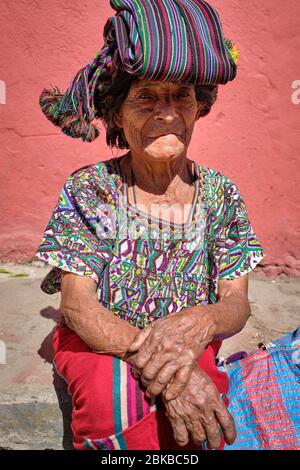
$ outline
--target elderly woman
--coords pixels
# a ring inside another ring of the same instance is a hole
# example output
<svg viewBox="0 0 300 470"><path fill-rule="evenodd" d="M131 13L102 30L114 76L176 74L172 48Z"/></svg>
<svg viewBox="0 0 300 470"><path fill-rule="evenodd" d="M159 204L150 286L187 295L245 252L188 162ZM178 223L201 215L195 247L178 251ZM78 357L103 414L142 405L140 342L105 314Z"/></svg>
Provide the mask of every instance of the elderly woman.
<svg viewBox="0 0 300 470"><path fill-rule="evenodd" d="M93 141L99 132L92 119L101 118L106 128L108 145L129 150L124 155L84 167L71 174L64 186L36 256L53 267L40 286L47 293L61 292L61 322L54 335L55 367L67 382L73 403L72 426L75 449L189 449L220 448L235 441L234 421L227 409L228 377L216 367L216 358L222 339L232 336L243 328L250 314L247 292L248 274L265 255L250 225L243 199L237 187L227 177L188 158L188 149L196 121L208 114L217 97L218 84L225 84L236 77L236 49L229 40L225 40L217 12L204 1L175 0L135 1L112 0L111 5L118 13L107 21L104 31L105 45L91 63L79 71L64 95L56 88L43 91L39 101L46 116L67 135Z"/></svg>

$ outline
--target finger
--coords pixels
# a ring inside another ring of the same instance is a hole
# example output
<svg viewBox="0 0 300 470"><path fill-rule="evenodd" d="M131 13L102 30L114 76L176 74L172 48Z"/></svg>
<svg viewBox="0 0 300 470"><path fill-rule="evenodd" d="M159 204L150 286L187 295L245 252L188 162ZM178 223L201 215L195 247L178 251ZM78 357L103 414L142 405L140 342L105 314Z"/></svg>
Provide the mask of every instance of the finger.
<svg viewBox="0 0 300 470"><path fill-rule="evenodd" d="M145 328L137 333L133 342L130 346L127 351L130 352L134 352L138 351L144 342L148 337L151 332L152 329L149 327L145 327Z"/></svg>
<svg viewBox="0 0 300 470"><path fill-rule="evenodd" d="M213 412L211 412L208 416L207 415L202 423L207 437L208 444L211 450L212 449L217 449L220 447L221 443L221 435L219 426L218 426L216 418Z"/></svg>
<svg viewBox="0 0 300 470"><path fill-rule="evenodd" d="M174 437L175 440L178 445L183 446L187 445L189 441L189 434L185 424L184 420L178 416L171 418L168 416L173 429L173 433Z"/></svg>
<svg viewBox="0 0 300 470"><path fill-rule="evenodd" d="M207 438L204 428L200 421L196 421L192 422L191 421L187 423L186 424L186 425L190 434L191 438L196 445L199 446L204 442Z"/></svg>
<svg viewBox="0 0 300 470"><path fill-rule="evenodd" d="M140 378L142 383L147 389L147 396L154 395L158 395L165 387L168 382L163 377L160 373L161 364L157 364L153 361L153 357L151 357L146 365L142 370L141 376ZM168 366L164 365L163 370Z"/></svg>
<svg viewBox="0 0 300 470"><path fill-rule="evenodd" d="M224 439L226 443L230 445L234 443L236 439L237 433L236 435L236 430L234 420L232 416L229 412L226 406L223 402L221 402L220 409L216 410L215 409L215 414L218 421L220 425L224 435Z"/></svg>
<svg viewBox="0 0 300 470"><path fill-rule="evenodd" d="M147 395L150 396L154 395L158 395L163 392L168 385L168 391L167 389L166 394L168 393L174 378L178 369L178 364L173 364L169 362L162 367L157 373L154 378L147 386ZM180 393L178 386L176 389L176 393ZM166 400L170 399L165 396ZM173 393L172 391L171 389L171 393Z"/></svg>
<svg viewBox="0 0 300 470"><path fill-rule="evenodd" d="M191 376L192 371L194 365L188 365L190 366L185 366L180 368L176 373L174 379L168 388L165 395L165 399L168 400L168 401L178 397L187 384Z"/></svg>
<svg viewBox="0 0 300 470"><path fill-rule="evenodd" d="M139 340L138 346L138 350L135 357L135 366L139 369L144 369L144 368L149 361L151 357L155 352L157 348L157 343L154 341L152 333L153 329L151 329L147 327L147 330L141 340L142 341Z"/></svg>
<svg viewBox="0 0 300 470"><path fill-rule="evenodd" d="M153 370L148 369L148 365L143 369L143 373L149 378L151 372L151 378L152 380L148 382L147 387L147 396L154 395L158 395L164 390L167 385L171 386L172 379L173 379L180 366L176 363L173 362L173 355L168 357L164 356L165 364L161 368L157 370L155 362L151 360L151 364L149 363L150 367L153 362ZM153 375L152 371L156 371Z"/></svg>

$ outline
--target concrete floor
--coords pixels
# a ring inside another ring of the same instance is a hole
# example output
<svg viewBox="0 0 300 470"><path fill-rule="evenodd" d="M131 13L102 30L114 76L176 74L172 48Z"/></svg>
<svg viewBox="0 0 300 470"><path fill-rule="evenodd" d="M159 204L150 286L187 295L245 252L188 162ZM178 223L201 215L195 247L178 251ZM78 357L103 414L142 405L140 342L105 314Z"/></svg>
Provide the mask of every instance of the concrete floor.
<svg viewBox="0 0 300 470"><path fill-rule="evenodd" d="M72 449L70 427L71 404L66 392L65 383L52 371L52 357L51 338L56 322L60 298L60 294L46 295L40 289L40 282L49 270L36 262L26 265L0 264L0 368L1 373L0 394L0 449ZM252 351L262 341L272 341L297 328L300 323L300 279L293 279L281 276L274 281L251 273L249 296L252 308L252 315L243 331L232 338L225 341L219 355L225 357L239 350ZM1 354L1 347L5 347L6 355Z"/></svg>

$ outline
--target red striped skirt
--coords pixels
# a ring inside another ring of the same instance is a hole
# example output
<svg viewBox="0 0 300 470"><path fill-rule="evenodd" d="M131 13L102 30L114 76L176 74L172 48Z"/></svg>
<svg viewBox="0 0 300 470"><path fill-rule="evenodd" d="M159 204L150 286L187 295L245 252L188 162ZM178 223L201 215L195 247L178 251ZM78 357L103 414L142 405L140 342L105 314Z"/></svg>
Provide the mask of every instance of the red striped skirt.
<svg viewBox="0 0 300 470"><path fill-rule="evenodd" d="M74 448L82 450L86 449L109 450L201 450L192 441L184 447L178 446L174 439L171 425L165 414L163 404L159 398L151 403L139 381L133 378L130 365L120 359L107 355L101 355L94 353L88 345L75 333L67 327L57 327L53 338L54 354L54 363L58 372L66 381L68 385L68 392L72 397L72 426ZM228 378L227 374L218 370L214 360L222 342L215 341L206 348L199 359L198 364L211 378L224 398L227 407ZM220 449L224 447L223 439Z"/></svg>

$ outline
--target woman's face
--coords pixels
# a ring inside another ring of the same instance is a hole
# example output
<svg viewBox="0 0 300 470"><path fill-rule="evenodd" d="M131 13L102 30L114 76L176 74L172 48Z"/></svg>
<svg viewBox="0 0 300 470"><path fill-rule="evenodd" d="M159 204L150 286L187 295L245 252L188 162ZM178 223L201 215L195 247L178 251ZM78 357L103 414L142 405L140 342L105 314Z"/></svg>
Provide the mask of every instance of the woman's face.
<svg viewBox="0 0 300 470"><path fill-rule="evenodd" d="M188 84L183 84L172 82L137 80L132 84L128 94L115 119L116 124L123 130L131 151L138 155L143 155L148 159L173 160L185 154L190 142L195 122L202 105L197 102L194 85Z"/></svg>

